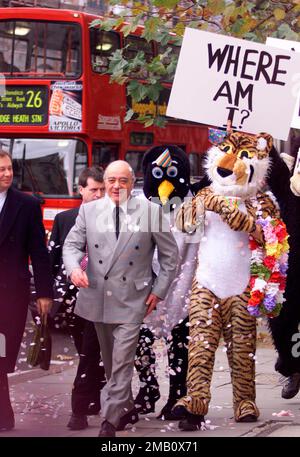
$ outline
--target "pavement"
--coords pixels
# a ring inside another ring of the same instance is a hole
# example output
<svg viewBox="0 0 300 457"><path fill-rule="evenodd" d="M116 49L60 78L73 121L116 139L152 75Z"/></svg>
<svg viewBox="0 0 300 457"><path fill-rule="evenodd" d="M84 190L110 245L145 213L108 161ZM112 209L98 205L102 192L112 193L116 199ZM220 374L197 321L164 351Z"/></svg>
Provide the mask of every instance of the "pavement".
<svg viewBox="0 0 300 457"><path fill-rule="evenodd" d="M161 398L156 404L156 412L140 417L139 422L122 432L117 433L118 438L138 437L143 438L170 438L174 439L206 437L296 437L300 436L300 392L294 399L286 400L281 398L282 383L274 369L276 355L270 343L268 335L263 330L259 335L256 357L256 369L257 403L261 414L257 423L235 423L233 418L232 401L232 392L225 348L222 342L217 352L212 387L212 399L206 419L205 429L195 432L183 432L178 429L178 423L174 421L160 421L155 418L167 400L168 387L167 358L166 349L162 341L158 341L156 346L157 364L157 371L159 379ZM77 360L76 356L56 356L52 363L49 371L44 371L38 368L19 370L10 376L11 395L16 421L15 429L9 432L0 433L2 437L97 437L99 429L100 418L96 416L89 417L89 427L82 431L71 431L66 426L71 413L70 400L71 387L75 376ZM133 390L135 395L139 389L138 379L135 372L133 383Z"/></svg>

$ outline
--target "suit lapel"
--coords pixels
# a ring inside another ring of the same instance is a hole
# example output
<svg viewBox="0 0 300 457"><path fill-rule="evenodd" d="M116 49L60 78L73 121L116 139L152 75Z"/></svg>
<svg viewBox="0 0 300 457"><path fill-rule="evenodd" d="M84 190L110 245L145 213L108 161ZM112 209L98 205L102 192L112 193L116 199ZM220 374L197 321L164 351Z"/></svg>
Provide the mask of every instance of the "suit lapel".
<svg viewBox="0 0 300 457"><path fill-rule="evenodd" d="M112 253L114 252L116 245L116 238L114 222L113 220L111 206L108 197L98 200L97 208L96 225L96 231L104 235L108 244L110 247Z"/></svg>
<svg viewBox="0 0 300 457"><path fill-rule="evenodd" d="M2 244L10 230L20 209L22 205L22 200L18 196L18 192L12 188L10 188L7 193L6 200L1 213L0 239L0 245Z"/></svg>

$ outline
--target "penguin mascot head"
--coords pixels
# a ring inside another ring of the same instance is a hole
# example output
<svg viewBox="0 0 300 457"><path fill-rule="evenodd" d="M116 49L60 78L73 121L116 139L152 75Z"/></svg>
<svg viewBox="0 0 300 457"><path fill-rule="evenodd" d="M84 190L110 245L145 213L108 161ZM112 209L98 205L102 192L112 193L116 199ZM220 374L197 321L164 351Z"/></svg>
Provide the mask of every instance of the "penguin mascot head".
<svg viewBox="0 0 300 457"><path fill-rule="evenodd" d="M175 198L183 200L190 190L190 166L188 158L186 154L182 149L175 145L164 145L160 146L154 146L147 151L144 156L142 166L144 178L144 183L143 190L146 197L150 200L159 200L165 210L170 210L174 209L174 205L167 205Z"/></svg>

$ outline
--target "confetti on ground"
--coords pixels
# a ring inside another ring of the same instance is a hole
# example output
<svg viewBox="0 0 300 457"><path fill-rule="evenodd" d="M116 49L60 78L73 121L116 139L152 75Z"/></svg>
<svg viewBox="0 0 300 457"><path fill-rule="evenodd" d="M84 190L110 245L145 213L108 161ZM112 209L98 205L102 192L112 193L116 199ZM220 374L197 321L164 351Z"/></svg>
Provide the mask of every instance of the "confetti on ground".
<svg viewBox="0 0 300 457"><path fill-rule="evenodd" d="M278 413L274 412L273 414L272 412L272 416L283 417L294 417L294 414L289 410L282 410Z"/></svg>

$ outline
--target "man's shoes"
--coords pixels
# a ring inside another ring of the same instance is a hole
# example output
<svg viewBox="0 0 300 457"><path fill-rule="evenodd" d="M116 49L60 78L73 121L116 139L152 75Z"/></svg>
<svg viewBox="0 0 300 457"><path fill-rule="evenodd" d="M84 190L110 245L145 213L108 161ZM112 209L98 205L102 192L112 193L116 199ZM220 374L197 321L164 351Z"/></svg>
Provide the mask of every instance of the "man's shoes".
<svg viewBox="0 0 300 457"><path fill-rule="evenodd" d="M288 377L288 378L283 387L281 395L283 399L290 399L296 396L300 389L300 373L295 373Z"/></svg>
<svg viewBox="0 0 300 457"><path fill-rule="evenodd" d="M105 420L104 420L101 425L101 427L98 436L101 437L115 437L116 433L116 428L109 422Z"/></svg>
<svg viewBox="0 0 300 457"><path fill-rule="evenodd" d="M132 424L132 425L139 421L139 417L136 408L135 408L131 410L131 411L120 418L119 424L117 428L117 431L123 431L128 424Z"/></svg>
<svg viewBox="0 0 300 457"><path fill-rule="evenodd" d="M82 430L87 428L88 426L87 416L85 415L80 415L72 413L71 417L67 425L67 427L71 429L72 430Z"/></svg>
<svg viewBox="0 0 300 457"><path fill-rule="evenodd" d="M163 408L162 409L160 413L157 417L158 420L180 420L185 418L185 414L183 412L181 415L179 411L176 415L172 410L174 406L178 400L171 399L169 398L167 402Z"/></svg>
<svg viewBox="0 0 300 457"><path fill-rule="evenodd" d="M147 414L155 411L155 403L159 400L160 396L160 392L159 391L158 386L153 388L148 386L143 386L145 387L141 387L139 391L137 396L134 401L136 411L140 414Z"/></svg>

